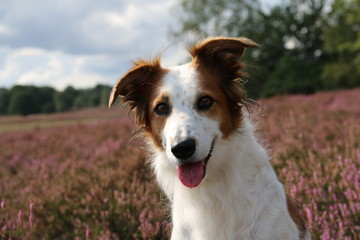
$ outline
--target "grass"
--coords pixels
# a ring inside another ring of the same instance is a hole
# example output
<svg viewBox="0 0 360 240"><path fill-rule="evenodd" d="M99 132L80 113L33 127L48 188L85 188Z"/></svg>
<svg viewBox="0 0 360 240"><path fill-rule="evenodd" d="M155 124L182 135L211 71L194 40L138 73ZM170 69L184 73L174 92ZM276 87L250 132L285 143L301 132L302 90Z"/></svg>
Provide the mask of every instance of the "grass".
<svg viewBox="0 0 360 240"><path fill-rule="evenodd" d="M29 130L37 128L49 128L59 126L65 126L84 123L99 122L108 120L113 119L117 117L119 113L114 110L102 109L85 109L74 112L66 113L44 114L39 114L27 116L12 116L0 117L0 133L10 132L17 131Z"/></svg>
<svg viewBox="0 0 360 240"><path fill-rule="evenodd" d="M159 190L151 173L146 165L141 140L131 140L132 121L126 112L121 110L91 109L77 112L49 115L37 115L24 117L0 117L1 130L0 137L0 239L167 239L171 228L165 198ZM357 239L360 233L360 89L320 93L312 95L281 96L260 101L262 108L252 115L258 126L258 132L272 157L272 162L281 182L285 185L286 191L301 205L314 239Z"/></svg>

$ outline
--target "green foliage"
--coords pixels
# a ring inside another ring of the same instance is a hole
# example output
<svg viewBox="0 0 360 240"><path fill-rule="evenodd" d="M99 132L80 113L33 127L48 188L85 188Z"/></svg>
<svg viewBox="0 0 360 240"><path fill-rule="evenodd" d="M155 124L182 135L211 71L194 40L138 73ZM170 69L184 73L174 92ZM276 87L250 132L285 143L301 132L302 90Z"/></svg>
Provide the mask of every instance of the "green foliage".
<svg viewBox="0 0 360 240"><path fill-rule="evenodd" d="M107 106L111 89L110 87L102 85L97 85L97 86L91 89L86 89L78 90L78 94L74 99L73 108L76 109L80 109L86 107L93 107L100 106L105 107Z"/></svg>
<svg viewBox="0 0 360 240"><path fill-rule="evenodd" d="M4 106L0 112L4 114L15 115L26 115L36 113L50 113L55 112L54 95L56 91L50 87L40 87L40 88L32 86L15 86L9 91L4 91L2 95L0 91L0 98L4 98Z"/></svg>
<svg viewBox="0 0 360 240"><path fill-rule="evenodd" d="M310 93L316 91L319 86L319 77L321 65L320 59L321 55L322 38L321 19L324 4L324 0L312 1L295 0L297 1L290 1L283 5L274 7L267 13L260 9L259 17L252 27L254 29L249 37L260 43L261 47L255 51L251 61L263 67L260 71L262 81L256 80L256 86L249 88L255 93L255 97L263 96L271 96L280 93ZM253 81L258 77L255 75L249 82ZM302 6L303 11L299 11L299 6Z"/></svg>
<svg viewBox="0 0 360 240"><path fill-rule="evenodd" d="M177 37L182 37L184 32L194 35L200 35L204 34L209 35L219 35L224 34L233 36L236 35L248 34L250 28L248 23L257 16L260 5L258 0L182 0L180 4L182 10L179 19L182 25L181 25L180 29L174 29L173 34Z"/></svg>
<svg viewBox="0 0 360 240"><path fill-rule="evenodd" d="M28 86L15 86L11 89L10 93L11 93L8 109L8 113L12 115L27 115L41 111L40 110L40 106L36 99L39 93L38 89L36 87Z"/></svg>
<svg viewBox="0 0 360 240"><path fill-rule="evenodd" d="M103 87L100 91L100 106L105 107L109 106L108 105L110 92L111 92L111 88L104 86Z"/></svg>
<svg viewBox="0 0 360 240"><path fill-rule="evenodd" d="M56 111L58 112L69 111L72 107L74 103L74 101L78 94L77 90L76 90L72 87L68 86L70 87L64 88L66 89L62 92L59 92L55 94Z"/></svg>
<svg viewBox="0 0 360 240"><path fill-rule="evenodd" d="M54 95L56 91L53 88L49 87L41 87L38 89L39 93L38 97L38 101L41 105L41 112L44 113L51 113L55 112L55 106Z"/></svg>
<svg viewBox="0 0 360 240"><path fill-rule="evenodd" d="M276 67L273 72L269 75L269 79L265 82L263 90L263 96L271 96L276 94L295 93L314 93L319 87L320 83L319 78L313 76L319 76L322 69L318 67L314 67L312 61L299 61L298 59L287 56L283 56L278 62Z"/></svg>
<svg viewBox="0 0 360 240"><path fill-rule="evenodd" d="M271 96L280 93L310 93L324 89L348 88L360 85L360 2L356 0L335 0L331 5L329 0L294 0L283 1L277 5L267 8L258 1L236 0L223 0L219 1L213 0L181 0L179 17L181 28L173 30L172 35L176 38L195 36L195 38L201 38L207 35L245 36L259 43L261 47L252 50L245 57L250 75L246 85L251 97ZM324 10L326 6L331 6L331 10ZM254 63L260 67L253 67Z"/></svg>
<svg viewBox="0 0 360 240"><path fill-rule="evenodd" d="M68 86L64 91L59 92L50 87L19 86L15 86L9 90L0 87L0 115L27 115L37 113L46 113L61 112L89 107L107 106L108 99L111 89L109 86L101 85L97 85L96 87L89 89L82 89L78 90Z"/></svg>
<svg viewBox="0 0 360 240"><path fill-rule="evenodd" d="M360 3L356 0L335 0L332 6L332 10L329 14L329 20L326 29L324 39L324 50L328 57L328 61L325 65L322 75L323 83L326 89L348 88L358 86L360 86Z"/></svg>
<svg viewBox="0 0 360 240"><path fill-rule="evenodd" d="M9 90L8 90L4 88L0 88L0 115L4 115L7 114L7 108L9 103L10 97L10 95Z"/></svg>

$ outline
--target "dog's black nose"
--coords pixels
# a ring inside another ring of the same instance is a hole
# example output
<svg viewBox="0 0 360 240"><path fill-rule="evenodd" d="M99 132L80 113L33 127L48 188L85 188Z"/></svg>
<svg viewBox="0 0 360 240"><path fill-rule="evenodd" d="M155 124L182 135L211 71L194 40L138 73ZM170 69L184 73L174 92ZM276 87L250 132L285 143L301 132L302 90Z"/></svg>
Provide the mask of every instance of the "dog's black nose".
<svg viewBox="0 0 360 240"><path fill-rule="evenodd" d="M173 147L172 148L171 150L175 157L179 159L184 160L189 158L194 154L196 147L195 140L191 138L179 143Z"/></svg>

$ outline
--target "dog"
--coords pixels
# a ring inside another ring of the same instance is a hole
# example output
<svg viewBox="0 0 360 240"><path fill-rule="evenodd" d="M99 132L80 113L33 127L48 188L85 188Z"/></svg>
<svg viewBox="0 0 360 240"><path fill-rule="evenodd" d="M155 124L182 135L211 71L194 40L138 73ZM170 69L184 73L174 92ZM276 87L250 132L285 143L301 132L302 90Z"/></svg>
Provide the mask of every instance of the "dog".
<svg viewBox="0 0 360 240"><path fill-rule="evenodd" d="M171 203L172 225L171 240L230 240L239 239L243 240L278 239L310 239L310 235L293 201L286 196L283 186L278 180L265 150L254 135L254 128L250 120L248 111L249 103L242 81L246 76L244 65L240 60L246 48L259 47L256 43L246 38L233 38L218 37L206 39L188 49L193 59L189 63L175 67L163 68L159 57L150 61L140 60L134 62L134 66L114 86L110 95L109 106L112 106L118 96L134 111L136 130L145 138L151 157L150 162L156 176L157 181Z"/></svg>

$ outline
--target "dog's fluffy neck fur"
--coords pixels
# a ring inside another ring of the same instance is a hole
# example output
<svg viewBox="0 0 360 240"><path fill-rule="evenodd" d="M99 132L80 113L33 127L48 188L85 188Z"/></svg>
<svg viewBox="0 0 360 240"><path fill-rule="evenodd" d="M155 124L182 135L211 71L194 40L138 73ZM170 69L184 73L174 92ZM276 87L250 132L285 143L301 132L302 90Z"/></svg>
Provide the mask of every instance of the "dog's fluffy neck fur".
<svg viewBox="0 0 360 240"><path fill-rule="evenodd" d="M223 171L217 170L216 174L211 172L212 167L208 167L209 171L203 181L197 188L191 189L182 185L177 176L174 167L167 161L165 152L153 152L152 164L159 184L172 203L172 209L173 221L182 221L173 223L174 227L171 239L183 239L176 236L187 236L187 239L245 239L299 239L299 232L286 209L286 197L282 186L278 180L270 163L269 158L265 150L254 137L253 128L249 120L245 118L242 126L227 140L217 139L213 153L208 165L219 164Z"/></svg>

